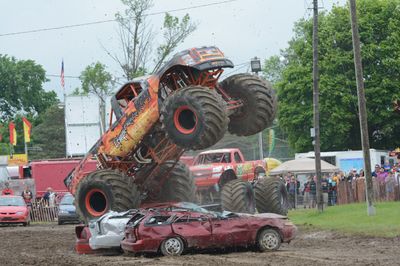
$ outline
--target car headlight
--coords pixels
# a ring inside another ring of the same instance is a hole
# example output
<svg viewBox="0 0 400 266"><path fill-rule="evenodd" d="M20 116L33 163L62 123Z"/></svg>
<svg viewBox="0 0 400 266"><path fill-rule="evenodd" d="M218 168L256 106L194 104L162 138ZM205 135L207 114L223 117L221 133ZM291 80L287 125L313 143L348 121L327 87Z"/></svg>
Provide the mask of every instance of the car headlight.
<svg viewBox="0 0 400 266"><path fill-rule="evenodd" d="M16 212L16 215L23 215L25 213L23 211L20 211Z"/></svg>

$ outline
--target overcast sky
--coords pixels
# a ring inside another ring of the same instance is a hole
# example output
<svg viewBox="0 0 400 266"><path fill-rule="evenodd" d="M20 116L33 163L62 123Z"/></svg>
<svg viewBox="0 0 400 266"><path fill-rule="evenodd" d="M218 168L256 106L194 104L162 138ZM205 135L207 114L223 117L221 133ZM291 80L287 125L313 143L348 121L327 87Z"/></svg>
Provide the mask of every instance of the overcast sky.
<svg viewBox="0 0 400 266"><path fill-rule="evenodd" d="M197 30L180 45L176 51L198 46L211 45L217 45L236 65L249 61L252 57L257 56L263 59L275 54L279 54L280 49L284 49L293 35L292 31L294 22L302 18L309 18L312 13L311 6L313 0L237 0L228 3L183 11L171 12L174 16L181 17L187 13L191 16L192 20L198 24ZM32 59L41 64L49 75L57 75L57 77L49 77L50 81L45 84L45 90L55 90L62 100L62 91L59 77L62 58L65 65L65 76L78 76L86 66L96 61L103 62L114 76L123 76L117 64L108 56L102 46L115 53L119 53L120 49L118 42L117 25L116 21L100 24L66 29L7 36L0 36L0 54L7 54L18 59ZM124 10L124 6L117 0L70 0L66 1L36 0L14 0L12 1L2 1L0 11L0 34L24 31L97 21L102 20L113 19L116 12ZM218 2L222 0L154 0L154 6L150 12L157 12ZM153 24L153 29L159 32L165 15L160 14L147 17L147 22ZM71 93L75 88L80 86L80 80L66 77L65 81L67 93ZM320 0L320 6L328 11L333 4L345 5L346 0ZM237 72L244 72L248 70L246 66Z"/></svg>

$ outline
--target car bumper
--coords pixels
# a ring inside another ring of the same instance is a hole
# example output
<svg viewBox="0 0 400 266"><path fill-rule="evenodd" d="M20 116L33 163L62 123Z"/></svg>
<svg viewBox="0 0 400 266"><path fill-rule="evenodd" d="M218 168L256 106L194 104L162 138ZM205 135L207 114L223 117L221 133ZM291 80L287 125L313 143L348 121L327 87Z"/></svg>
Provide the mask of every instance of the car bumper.
<svg viewBox="0 0 400 266"><path fill-rule="evenodd" d="M142 240L127 239L124 239L121 243L121 248L125 251L137 253L144 252L157 252L158 248L159 247L155 248L150 247Z"/></svg>
<svg viewBox="0 0 400 266"><path fill-rule="evenodd" d="M58 217L58 221L65 222L80 222L80 217L76 214L59 214Z"/></svg>
<svg viewBox="0 0 400 266"><path fill-rule="evenodd" d="M288 243L296 237L297 233L298 230L296 226L292 224L288 225L286 225L282 230L282 235L283 241L284 243Z"/></svg>
<svg viewBox="0 0 400 266"><path fill-rule="evenodd" d="M0 216L0 223L4 224L19 223L24 223L28 222L29 218L25 216Z"/></svg>

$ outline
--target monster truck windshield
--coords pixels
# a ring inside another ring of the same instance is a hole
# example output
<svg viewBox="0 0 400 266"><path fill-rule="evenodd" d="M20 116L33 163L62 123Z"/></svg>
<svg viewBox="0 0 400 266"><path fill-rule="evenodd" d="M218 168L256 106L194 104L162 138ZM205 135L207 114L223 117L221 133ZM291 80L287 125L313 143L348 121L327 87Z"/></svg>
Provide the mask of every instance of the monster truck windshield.
<svg viewBox="0 0 400 266"><path fill-rule="evenodd" d="M231 157L230 153L211 153L209 154L200 154L194 163L194 165L208 164L219 163L231 163Z"/></svg>

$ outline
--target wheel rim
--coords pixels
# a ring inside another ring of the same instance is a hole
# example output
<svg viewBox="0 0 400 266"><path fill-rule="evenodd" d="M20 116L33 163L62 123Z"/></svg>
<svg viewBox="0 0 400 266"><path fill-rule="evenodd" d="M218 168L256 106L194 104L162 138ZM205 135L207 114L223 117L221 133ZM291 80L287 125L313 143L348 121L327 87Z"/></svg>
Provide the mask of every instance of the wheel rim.
<svg viewBox="0 0 400 266"><path fill-rule="evenodd" d="M95 217L101 216L102 215L107 211L108 207L108 202L105 194L102 190L98 189L91 189L87 194L85 198L85 206L89 214Z"/></svg>
<svg viewBox="0 0 400 266"><path fill-rule="evenodd" d="M164 245L166 252L170 255L177 255L181 252L182 246L182 242L175 238L169 238L171 239L166 240Z"/></svg>
<svg viewBox="0 0 400 266"><path fill-rule="evenodd" d="M273 233L265 233L261 240L261 244L265 249L270 250L276 249L276 248L279 244L279 239L277 235Z"/></svg>
<svg viewBox="0 0 400 266"><path fill-rule="evenodd" d="M174 116L174 122L176 129L180 132L184 134L190 134L194 132L196 128L198 120L196 114L187 106L181 106L175 111Z"/></svg>

